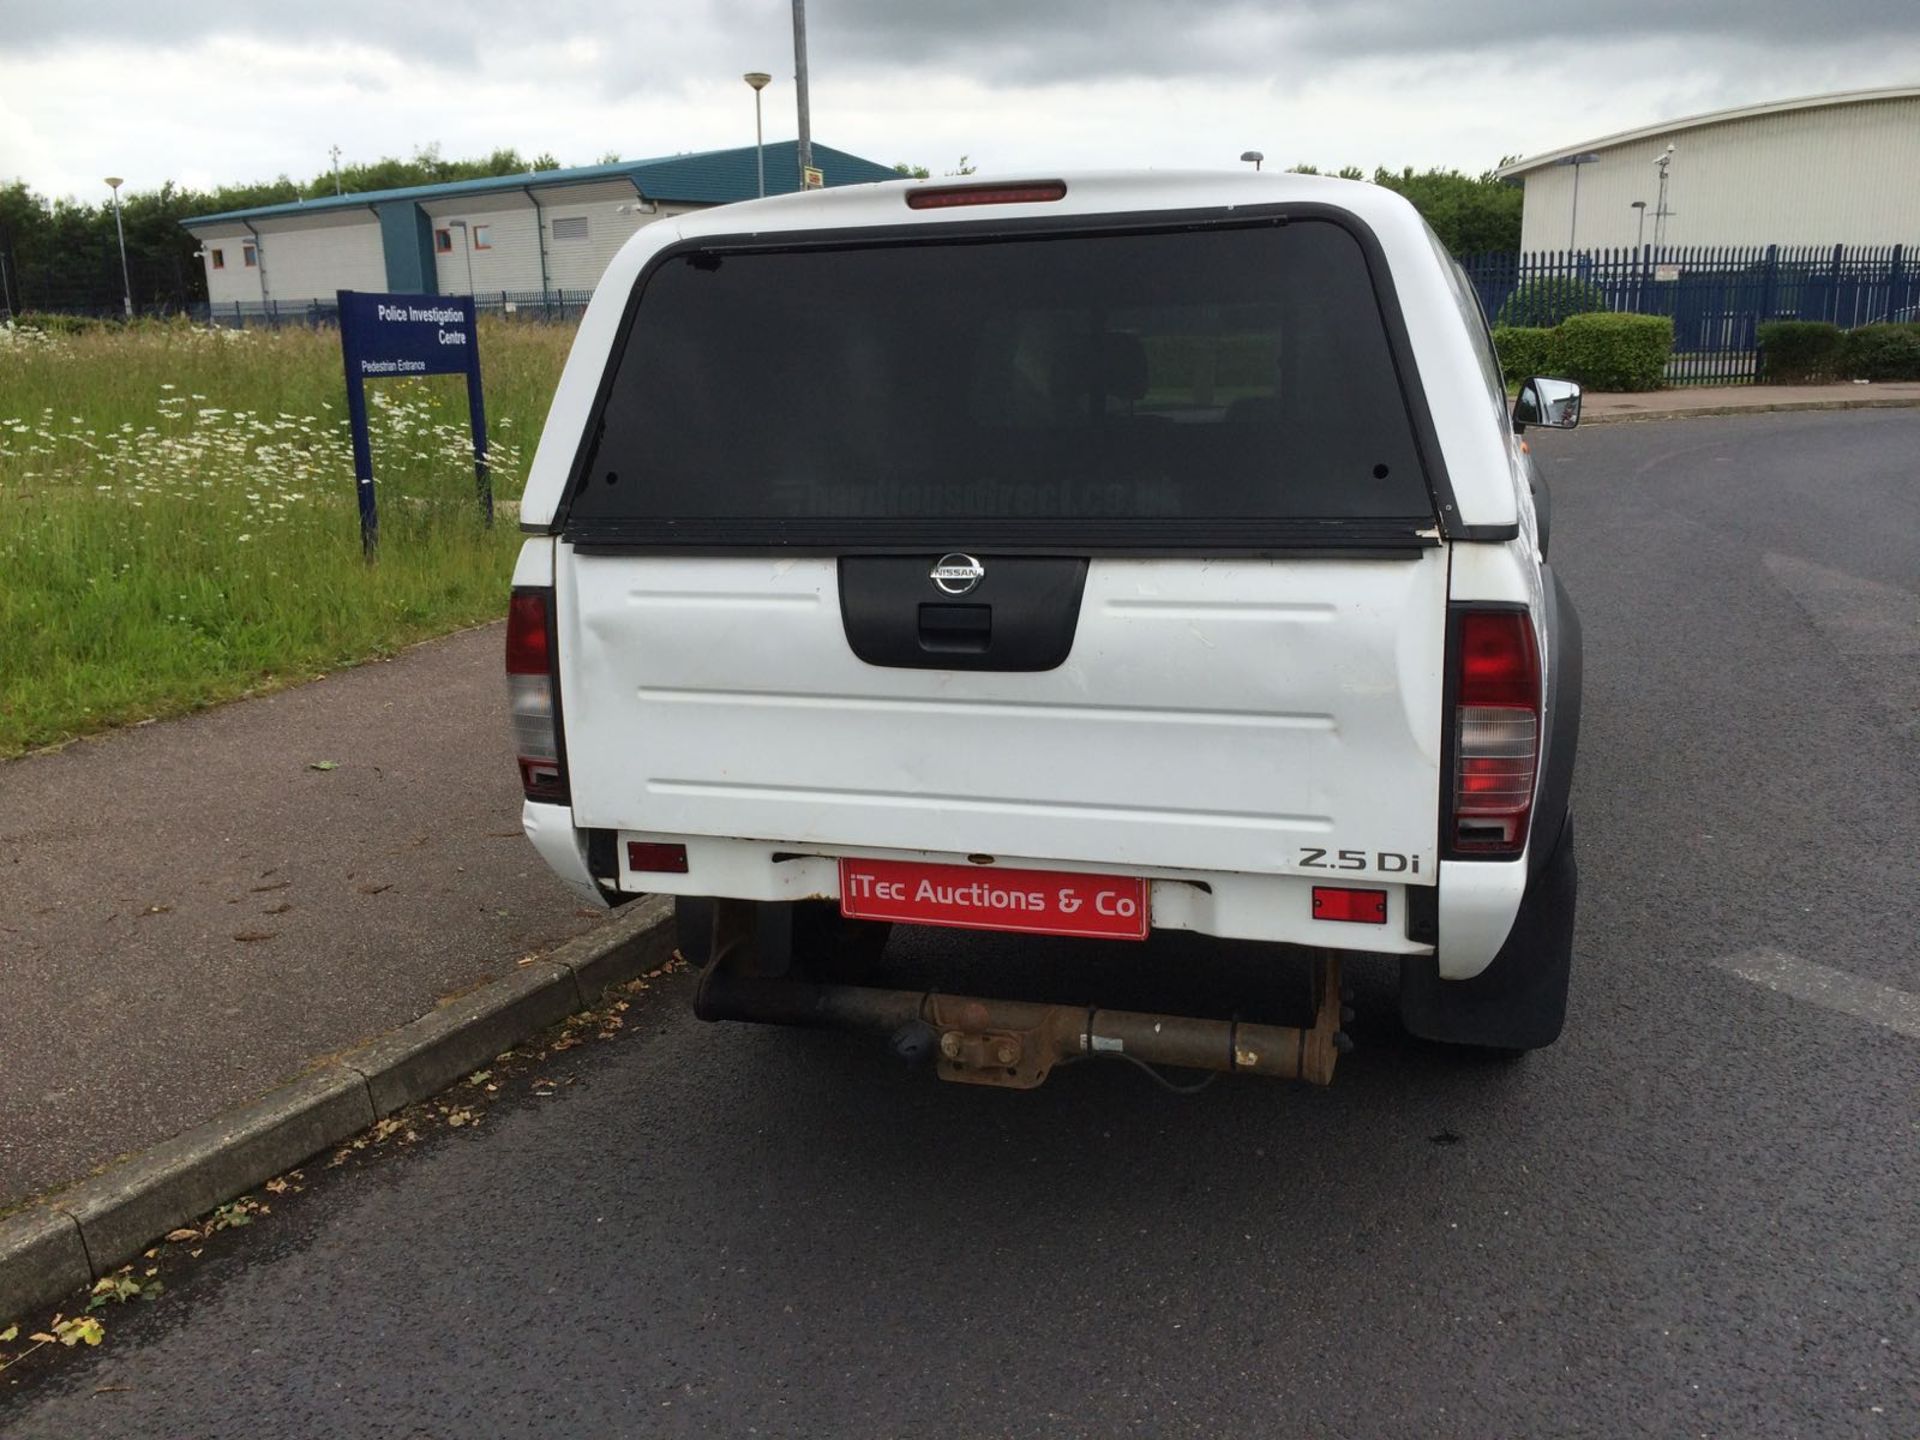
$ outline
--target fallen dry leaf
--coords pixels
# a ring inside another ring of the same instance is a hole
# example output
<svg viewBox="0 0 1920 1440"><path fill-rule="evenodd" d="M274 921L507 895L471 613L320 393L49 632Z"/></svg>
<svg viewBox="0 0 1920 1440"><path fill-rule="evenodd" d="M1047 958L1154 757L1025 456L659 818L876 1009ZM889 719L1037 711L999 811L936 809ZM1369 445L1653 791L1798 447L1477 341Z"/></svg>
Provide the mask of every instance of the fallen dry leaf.
<svg viewBox="0 0 1920 1440"><path fill-rule="evenodd" d="M236 941L244 943L251 943L269 940L276 937L277 932L247 930L234 933L232 938Z"/></svg>
<svg viewBox="0 0 1920 1440"><path fill-rule="evenodd" d="M251 893L264 893L288 888L292 881L282 880L274 882L251 887Z"/></svg>
<svg viewBox="0 0 1920 1440"><path fill-rule="evenodd" d="M363 884L357 887L359 893L369 895L378 894L393 888L391 882L381 884Z"/></svg>
<svg viewBox="0 0 1920 1440"><path fill-rule="evenodd" d="M169 1232L165 1237L167 1241L177 1243L197 1240L203 1237L198 1229L188 1228L180 1228Z"/></svg>

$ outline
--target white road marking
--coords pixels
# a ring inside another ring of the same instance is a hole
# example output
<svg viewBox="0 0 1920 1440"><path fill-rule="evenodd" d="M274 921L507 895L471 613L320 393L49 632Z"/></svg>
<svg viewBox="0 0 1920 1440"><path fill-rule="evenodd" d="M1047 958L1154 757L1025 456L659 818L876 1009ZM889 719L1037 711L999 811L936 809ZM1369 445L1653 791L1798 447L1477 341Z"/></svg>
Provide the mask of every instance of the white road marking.
<svg viewBox="0 0 1920 1440"><path fill-rule="evenodd" d="M1777 950L1761 949L1718 958L1715 965L1767 989L1871 1022L1911 1038L1920 1039L1920 996L1876 983Z"/></svg>

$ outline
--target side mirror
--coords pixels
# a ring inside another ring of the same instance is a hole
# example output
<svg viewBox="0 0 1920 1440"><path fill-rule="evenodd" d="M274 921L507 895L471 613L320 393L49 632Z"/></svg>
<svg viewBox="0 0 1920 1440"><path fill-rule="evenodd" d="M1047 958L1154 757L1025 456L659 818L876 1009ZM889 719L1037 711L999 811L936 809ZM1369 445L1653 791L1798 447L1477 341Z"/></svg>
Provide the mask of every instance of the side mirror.
<svg viewBox="0 0 1920 1440"><path fill-rule="evenodd" d="M1582 401L1582 391L1579 385L1568 380L1536 377L1525 381L1520 388L1513 410L1513 425L1517 433L1530 425L1546 428L1572 429L1579 423Z"/></svg>

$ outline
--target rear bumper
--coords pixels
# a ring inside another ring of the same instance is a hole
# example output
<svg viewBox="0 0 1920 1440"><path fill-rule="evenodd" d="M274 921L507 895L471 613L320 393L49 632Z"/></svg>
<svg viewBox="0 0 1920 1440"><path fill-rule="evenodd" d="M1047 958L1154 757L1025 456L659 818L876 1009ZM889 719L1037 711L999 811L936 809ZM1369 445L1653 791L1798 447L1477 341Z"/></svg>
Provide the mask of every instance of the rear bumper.
<svg viewBox="0 0 1920 1440"><path fill-rule="evenodd" d="M1311 893L1315 884L1340 883L1338 878L1186 871L1078 863L1066 864L1041 857L999 856L993 863L998 867L1145 877L1149 883L1152 928L1185 930L1225 938L1315 946L1383 954L1430 955L1434 947L1408 936L1410 887L1390 885L1375 879L1349 882L1387 891L1387 918L1384 925L1313 919ZM773 842L621 831L617 836L617 891L760 901L839 900L840 884L837 856L805 852ZM627 867L627 840L667 841L686 845L687 873L634 872ZM585 843L562 846L552 825L528 821L529 833L566 880L574 882L587 873ZM934 851L847 850L849 856L964 866L986 875L993 870L964 854ZM528 805L558 818L568 816L564 807Z"/></svg>
<svg viewBox="0 0 1920 1440"><path fill-rule="evenodd" d="M994 863L1004 867L1143 877L1149 881L1152 928L1189 931L1223 938L1422 958L1440 979L1469 980L1481 974L1507 947L1529 889L1526 862L1499 865L1443 864L1437 910L1443 947L1409 937L1410 909L1432 904L1433 887L1393 885L1370 876L1347 883L1387 890L1387 922L1368 924L1313 919L1311 893L1316 884L1341 884L1340 878L1210 872L1059 862L1040 857L999 856ZM597 877L589 859L588 832L575 828L568 807L528 802L522 820L528 837L559 878L578 895L604 907L626 896L657 894L778 902L840 899L837 857L805 852L774 842L621 831L616 836L617 876ZM669 841L687 846L687 873L634 872L627 867L626 840ZM847 856L968 866L970 856L951 852L848 849Z"/></svg>

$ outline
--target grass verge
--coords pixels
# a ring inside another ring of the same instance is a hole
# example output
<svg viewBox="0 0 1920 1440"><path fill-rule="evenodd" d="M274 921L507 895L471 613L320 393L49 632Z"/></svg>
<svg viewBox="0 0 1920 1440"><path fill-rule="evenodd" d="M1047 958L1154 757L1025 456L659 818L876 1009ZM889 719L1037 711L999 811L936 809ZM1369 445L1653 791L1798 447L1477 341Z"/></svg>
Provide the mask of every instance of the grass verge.
<svg viewBox="0 0 1920 1440"><path fill-rule="evenodd" d="M331 331L213 331L175 324L142 324L63 338L0 329L0 757L121 724L183 712L369 658L500 614L519 536L510 516L490 531L479 520L460 376L388 381L368 390L382 529L380 558L370 565L361 554L338 336ZM573 332L482 319L481 339L496 499L515 501Z"/></svg>

